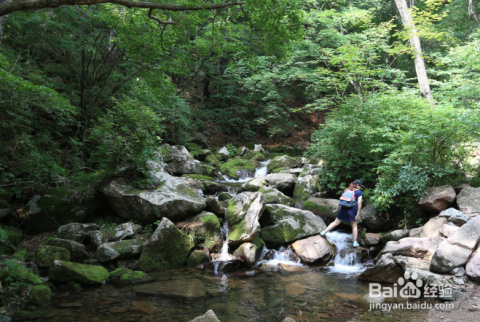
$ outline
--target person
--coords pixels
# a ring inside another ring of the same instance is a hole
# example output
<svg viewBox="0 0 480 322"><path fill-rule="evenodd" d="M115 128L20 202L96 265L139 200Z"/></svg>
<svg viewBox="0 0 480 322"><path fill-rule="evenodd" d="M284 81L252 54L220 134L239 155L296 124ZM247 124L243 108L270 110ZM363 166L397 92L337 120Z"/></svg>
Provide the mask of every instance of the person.
<svg viewBox="0 0 480 322"><path fill-rule="evenodd" d="M326 233L330 231L337 226L343 221L347 221L351 223L352 228L353 240L353 246L358 247L359 245L357 241L358 231L357 224L357 220L359 219L362 207L362 202L363 194L361 190L359 190L363 187L362 181L357 179L352 182L347 189L354 191L356 201L353 207L350 208L338 206L338 207L334 212L339 212L334 222L331 223L325 230L320 233L321 236L325 236Z"/></svg>

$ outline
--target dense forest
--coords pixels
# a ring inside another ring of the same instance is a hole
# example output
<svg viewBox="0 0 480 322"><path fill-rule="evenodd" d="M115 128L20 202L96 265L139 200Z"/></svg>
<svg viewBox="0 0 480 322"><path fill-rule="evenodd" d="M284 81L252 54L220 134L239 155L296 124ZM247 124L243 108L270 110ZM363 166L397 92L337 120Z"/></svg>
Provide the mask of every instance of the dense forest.
<svg viewBox="0 0 480 322"><path fill-rule="evenodd" d="M87 6L67 4L51 9L64 2L36 1L24 6L18 1L14 7L7 1L0 3L0 13L9 13L0 18L0 193L27 181L40 185L53 185L63 177L76 187L87 186L126 166L134 165L141 169L162 143L183 144L192 140L202 141L213 149L226 145L239 146L248 142L307 146L306 155L324 161L319 183L334 192L345 179L360 178L367 184L366 196L381 209L401 208L409 213L425 188L434 185L465 182L466 176L476 176L476 161L470 156L478 141L480 94L480 21L477 13L480 3L470 0L449 1L433 0L418 1L392 0L346 1L301 0L227 2L213 1L209 8L202 0L172 1L136 9L132 1L104 3ZM475 177L470 184L480 184Z"/></svg>

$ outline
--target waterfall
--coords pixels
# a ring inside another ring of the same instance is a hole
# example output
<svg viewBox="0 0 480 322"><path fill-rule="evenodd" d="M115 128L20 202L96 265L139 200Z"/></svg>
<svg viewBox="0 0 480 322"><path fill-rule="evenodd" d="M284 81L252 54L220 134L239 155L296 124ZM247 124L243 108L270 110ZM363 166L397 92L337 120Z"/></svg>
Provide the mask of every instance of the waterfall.
<svg viewBox="0 0 480 322"><path fill-rule="evenodd" d="M340 273L359 273L365 270L364 264L362 266L361 260L360 251L352 246L353 240L351 234L344 233L342 232L334 231L326 233L326 237L329 242L336 246L336 255L334 259L334 266L327 267L331 272Z"/></svg>
<svg viewBox="0 0 480 322"><path fill-rule="evenodd" d="M223 243L220 255L216 260L217 261L225 261L232 260L233 256L229 254L228 241L228 222L226 216L226 208L225 210L224 221L223 225L221 229L221 233L223 238Z"/></svg>
<svg viewBox="0 0 480 322"><path fill-rule="evenodd" d="M257 265L267 264L270 266L277 266L280 264L284 264L292 266L298 266L302 267L306 266L302 264L301 261L291 248L280 247L278 250L270 249L268 249L265 245L260 256L260 260L258 261Z"/></svg>

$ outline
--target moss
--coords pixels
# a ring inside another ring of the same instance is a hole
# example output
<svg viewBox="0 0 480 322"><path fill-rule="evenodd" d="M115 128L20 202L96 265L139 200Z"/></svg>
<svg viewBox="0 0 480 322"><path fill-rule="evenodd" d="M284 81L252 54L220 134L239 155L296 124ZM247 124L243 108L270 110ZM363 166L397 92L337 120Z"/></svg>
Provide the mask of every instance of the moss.
<svg viewBox="0 0 480 322"><path fill-rule="evenodd" d="M257 237L250 242L253 243L257 248L258 249L262 248L265 244L265 242L259 237Z"/></svg>
<svg viewBox="0 0 480 322"><path fill-rule="evenodd" d="M199 265L208 261L207 254L202 250L195 250L195 251L191 253L187 261L187 265L193 267L195 267Z"/></svg>
<svg viewBox="0 0 480 322"><path fill-rule="evenodd" d="M36 258L36 263L41 267L49 268L53 267L54 262L55 260L68 261L70 260L70 252L66 249L61 247L49 246L42 246L37 249L35 256Z"/></svg>
<svg viewBox="0 0 480 322"><path fill-rule="evenodd" d="M253 150L255 147L255 143L251 142L249 142L245 144L245 148L246 146L249 150Z"/></svg>
<svg viewBox="0 0 480 322"><path fill-rule="evenodd" d="M10 206L10 204L5 200L1 198L0 199L0 209L3 208L9 208Z"/></svg>
<svg viewBox="0 0 480 322"><path fill-rule="evenodd" d="M129 270L129 269L123 266L121 267L119 267L113 271L109 273L109 277L112 278L119 277L124 274L128 272Z"/></svg>
<svg viewBox="0 0 480 322"><path fill-rule="evenodd" d="M224 174L225 174L229 177L235 179L239 179L240 177L238 173L240 171L251 171L253 172L258 164L258 162L249 160L246 160L239 157L235 157L220 165L220 171Z"/></svg>
<svg viewBox="0 0 480 322"><path fill-rule="evenodd" d="M12 256L13 259L24 261L28 252L28 250L26 246L23 246L19 248Z"/></svg>
<svg viewBox="0 0 480 322"><path fill-rule="evenodd" d="M275 173L279 173L284 170L288 170L290 168L276 168L278 169L274 169L270 172Z"/></svg>
<svg viewBox="0 0 480 322"><path fill-rule="evenodd" d="M52 298L52 293L51 289L47 286L43 285L37 285L32 287L30 291L29 297L27 301L27 305L35 305L33 306L44 308L51 302Z"/></svg>
<svg viewBox="0 0 480 322"><path fill-rule="evenodd" d="M266 159L264 155L260 152L254 152L255 154L254 156L250 158L250 160L257 161L264 161Z"/></svg>
<svg viewBox="0 0 480 322"><path fill-rule="evenodd" d="M39 277L25 267L13 260L5 261L1 262L5 266L0 269L0 281L5 282L9 282L13 281L18 282L23 282L28 284L37 285L43 284Z"/></svg>
<svg viewBox="0 0 480 322"><path fill-rule="evenodd" d="M162 190L163 189L165 185L165 181L161 181L158 185L156 189L158 192L158 190ZM136 195L140 194L136 192L132 194L138 194Z"/></svg>
<svg viewBox="0 0 480 322"><path fill-rule="evenodd" d="M469 183L470 186L476 188L480 187L480 177L475 177L471 179Z"/></svg>
<svg viewBox="0 0 480 322"><path fill-rule="evenodd" d="M202 150L197 144L193 143L186 143L185 146L189 152L200 151Z"/></svg>
<svg viewBox="0 0 480 322"><path fill-rule="evenodd" d="M43 309L37 309L33 311L30 311L22 310L15 313L15 320L28 320L37 318L45 314L45 310Z"/></svg>
<svg viewBox="0 0 480 322"><path fill-rule="evenodd" d="M278 156L273 159L267 166L268 173L272 173L275 169L286 168L292 168L297 167L298 163L297 159L288 156L282 155L283 156Z"/></svg>
<svg viewBox="0 0 480 322"><path fill-rule="evenodd" d="M210 177L214 177L215 175L216 168L210 165L202 164L201 167L201 171L202 175L208 176Z"/></svg>
<svg viewBox="0 0 480 322"><path fill-rule="evenodd" d="M66 286L69 291L74 293L78 293L82 291L84 291L83 290L82 286L78 283L74 281L69 281Z"/></svg>
<svg viewBox="0 0 480 322"><path fill-rule="evenodd" d="M196 174L185 174L181 176L183 177L187 177L198 180L208 180L213 181L214 179L214 178L209 176Z"/></svg>
<svg viewBox="0 0 480 322"><path fill-rule="evenodd" d="M98 266L75 263L63 261L58 265L57 265L49 271L49 277L54 280L58 280L62 282L66 282L72 280L77 280L82 283L91 284L100 284L107 280L109 276L108 271L104 267Z"/></svg>
<svg viewBox="0 0 480 322"><path fill-rule="evenodd" d="M16 246L21 242L23 234L23 230L18 228L13 227L2 224L0 224L0 228L5 231L8 237L7 238L8 241L15 246Z"/></svg>
<svg viewBox="0 0 480 322"><path fill-rule="evenodd" d="M124 283L134 283L144 279L148 276L147 275L145 272L141 271L137 271L127 270L129 271L120 276L120 281Z"/></svg>
<svg viewBox="0 0 480 322"><path fill-rule="evenodd" d="M218 195L218 200L221 201L229 200L233 197L232 196L230 193L227 192L223 192Z"/></svg>
<svg viewBox="0 0 480 322"><path fill-rule="evenodd" d="M203 212L188 221L192 224L189 229L189 235L193 237L196 246L200 248L207 247L210 251L215 252L219 251L219 245L217 245L219 239L221 239L221 226L220 222L218 218L214 213Z"/></svg>
<svg viewBox="0 0 480 322"><path fill-rule="evenodd" d="M327 205L318 204L314 202L308 200L303 203L302 208L303 210L307 210L310 211L316 215L321 217L324 218L335 218L337 214L333 213L333 209Z"/></svg>

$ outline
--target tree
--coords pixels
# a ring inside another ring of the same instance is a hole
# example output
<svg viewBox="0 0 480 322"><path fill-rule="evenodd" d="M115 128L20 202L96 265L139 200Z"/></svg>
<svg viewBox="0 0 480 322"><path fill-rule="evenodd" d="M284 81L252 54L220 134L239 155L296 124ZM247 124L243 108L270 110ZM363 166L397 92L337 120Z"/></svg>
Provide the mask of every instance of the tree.
<svg viewBox="0 0 480 322"><path fill-rule="evenodd" d="M474 0L469 0L468 10L470 18L476 22L479 27L480 27L480 20L477 14L475 9L475 5L473 1Z"/></svg>
<svg viewBox="0 0 480 322"><path fill-rule="evenodd" d="M420 40L417 34L417 30L406 2L406 0L395 0L395 1L403 23L409 34L409 41L413 48L414 60L415 68L419 85L420 91L423 97L429 101L432 106L434 105L434 100L431 91L427 74L421 45Z"/></svg>

